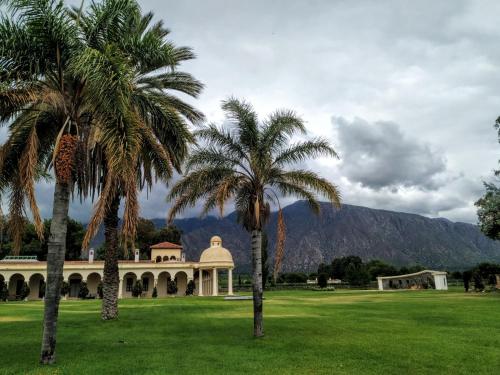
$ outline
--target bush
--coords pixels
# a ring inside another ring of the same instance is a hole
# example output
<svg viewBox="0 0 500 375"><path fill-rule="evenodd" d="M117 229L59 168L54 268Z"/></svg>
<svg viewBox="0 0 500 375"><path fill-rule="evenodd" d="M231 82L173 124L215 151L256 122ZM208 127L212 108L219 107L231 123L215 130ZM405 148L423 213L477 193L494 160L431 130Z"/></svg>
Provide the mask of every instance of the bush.
<svg viewBox="0 0 500 375"><path fill-rule="evenodd" d="M152 298L157 298L158 296L157 289L156 285L153 289L152 296Z"/></svg>
<svg viewBox="0 0 500 375"><path fill-rule="evenodd" d="M4 281L0 281L0 301L6 301L8 297L8 290L7 285Z"/></svg>
<svg viewBox="0 0 500 375"><path fill-rule="evenodd" d="M103 297L103 285L102 281L100 282L99 283L97 287L97 293L100 299L104 298Z"/></svg>
<svg viewBox="0 0 500 375"><path fill-rule="evenodd" d="M194 294L195 284L193 280L190 280L187 285L186 292L185 294L188 295L192 295Z"/></svg>
<svg viewBox="0 0 500 375"><path fill-rule="evenodd" d="M78 297L81 299L85 299L88 295L89 294L89 290L86 282L81 282L80 284L80 288L78 293Z"/></svg>
<svg viewBox="0 0 500 375"><path fill-rule="evenodd" d="M39 287L39 298L43 298L42 299L45 297L46 289L46 285L45 281L42 280Z"/></svg>
<svg viewBox="0 0 500 375"><path fill-rule="evenodd" d="M167 284L167 293L170 294L176 294L178 290L177 286L175 281L171 280L169 280Z"/></svg>
<svg viewBox="0 0 500 375"><path fill-rule="evenodd" d="M64 281L62 284L61 289L61 294L62 296L66 296L69 292L69 285L68 283Z"/></svg>
<svg viewBox="0 0 500 375"><path fill-rule="evenodd" d="M142 284L140 280L137 280L132 289L132 296L134 297L138 297L142 294L143 290Z"/></svg>
<svg viewBox="0 0 500 375"><path fill-rule="evenodd" d="M19 298L22 300L26 299L28 297L30 293L30 289L27 283L25 282L24 282L20 292Z"/></svg>
<svg viewBox="0 0 500 375"><path fill-rule="evenodd" d="M321 288L325 288L327 286L327 282L328 278L327 274L323 273L322 273L320 274L319 275L317 281L318 286Z"/></svg>
<svg viewBox="0 0 500 375"><path fill-rule="evenodd" d="M288 273L284 274L284 281L287 283L306 283L308 278L308 276L304 273Z"/></svg>

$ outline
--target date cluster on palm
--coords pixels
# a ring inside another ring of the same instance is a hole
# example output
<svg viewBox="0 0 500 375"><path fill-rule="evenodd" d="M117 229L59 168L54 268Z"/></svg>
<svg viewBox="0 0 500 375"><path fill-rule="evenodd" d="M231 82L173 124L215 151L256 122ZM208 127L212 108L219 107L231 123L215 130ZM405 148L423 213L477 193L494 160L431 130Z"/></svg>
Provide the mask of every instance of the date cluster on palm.
<svg viewBox="0 0 500 375"><path fill-rule="evenodd" d="M71 181L76 149L77 147L78 137L74 135L69 134L65 134L60 138L59 148L56 157L55 164L55 168L56 176L59 182L64 183L68 183Z"/></svg>

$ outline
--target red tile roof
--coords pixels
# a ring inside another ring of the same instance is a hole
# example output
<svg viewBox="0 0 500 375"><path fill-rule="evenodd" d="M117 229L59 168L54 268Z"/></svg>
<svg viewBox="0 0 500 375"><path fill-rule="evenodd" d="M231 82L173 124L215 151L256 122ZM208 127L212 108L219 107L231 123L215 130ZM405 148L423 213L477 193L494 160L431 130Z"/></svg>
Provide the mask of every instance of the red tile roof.
<svg viewBox="0 0 500 375"><path fill-rule="evenodd" d="M182 249L182 246L180 245L169 242L163 242L151 246L150 248L153 249Z"/></svg>

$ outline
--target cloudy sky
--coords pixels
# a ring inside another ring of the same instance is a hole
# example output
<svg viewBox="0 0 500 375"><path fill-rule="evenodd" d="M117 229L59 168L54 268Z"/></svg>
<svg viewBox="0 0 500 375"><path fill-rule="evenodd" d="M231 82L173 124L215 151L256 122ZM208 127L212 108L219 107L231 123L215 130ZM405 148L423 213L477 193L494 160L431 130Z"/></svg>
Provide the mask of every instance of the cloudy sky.
<svg viewBox="0 0 500 375"><path fill-rule="evenodd" d="M341 156L340 161L314 160L308 166L329 178L339 186L345 203L416 213L432 217L446 217L455 221L477 222L473 202L483 193L482 180L491 178L500 150L493 125L500 112L500 50L498 46L500 1L431 1L303 1L141 0L143 11L152 10L172 30L171 37L177 44L191 46L198 58L182 67L204 82L206 88L196 104L210 121L219 122L223 120L219 102L230 95L248 99L262 117L277 108L292 108L306 120L310 136L324 136L330 140ZM149 196L142 195L142 215L146 217L165 217L168 206L165 200L167 186L157 186ZM37 190L44 215L50 216L52 185L40 185ZM91 201L72 204L71 215L81 220L88 218ZM195 209L185 215L195 215Z"/></svg>

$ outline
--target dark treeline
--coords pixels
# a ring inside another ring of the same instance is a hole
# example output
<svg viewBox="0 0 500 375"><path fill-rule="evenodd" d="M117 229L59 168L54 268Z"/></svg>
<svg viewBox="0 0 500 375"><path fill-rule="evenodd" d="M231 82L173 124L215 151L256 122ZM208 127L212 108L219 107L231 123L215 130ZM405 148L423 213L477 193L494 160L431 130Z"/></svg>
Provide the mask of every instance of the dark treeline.
<svg viewBox="0 0 500 375"><path fill-rule="evenodd" d="M464 286L465 291L467 292L472 289L472 284L475 291L485 291L489 286L489 289L495 289L495 287L499 282L496 276L500 277L500 264L488 263L481 263L476 266L470 269L466 270L462 272L458 271L452 272L450 275L452 279L463 280Z"/></svg>
<svg viewBox="0 0 500 375"><path fill-rule="evenodd" d="M41 241L37 235L34 224L25 219L20 255L25 256L36 256L38 260L43 261L47 259L48 245L48 241L50 233L51 220L49 219L44 221L44 237ZM79 222L69 218L68 223L66 239L66 260L77 260L81 258L81 250L83 238L85 234L85 226ZM13 254L13 249L14 245L12 237L10 233L7 229L9 227L6 217L3 215L0 230L0 259Z"/></svg>

